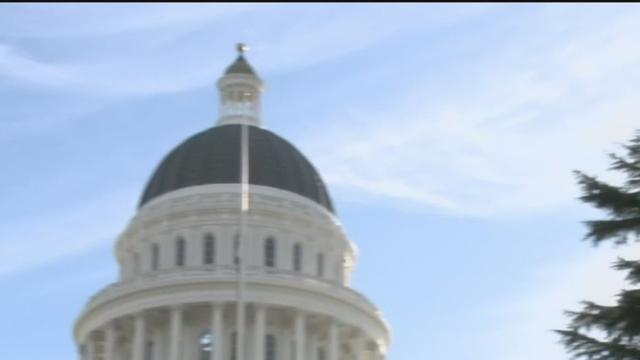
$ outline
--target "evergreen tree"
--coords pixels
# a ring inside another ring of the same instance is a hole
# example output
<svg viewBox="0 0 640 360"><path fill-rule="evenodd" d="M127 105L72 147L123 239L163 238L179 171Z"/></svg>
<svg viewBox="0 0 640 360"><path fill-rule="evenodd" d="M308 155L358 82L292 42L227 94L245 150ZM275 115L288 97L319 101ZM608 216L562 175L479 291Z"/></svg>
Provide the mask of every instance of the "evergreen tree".
<svg viewBox="0 0 640 360"><path fill-rule="evenodd" d="M583 300L581 311L567 311L570 322L566 330L557 330L561 337L562 342L573 357L594 360L640 360L640 275L640 260L631 260L619 258L612 268L626 272L631 289L622 290L617 296L616 305L606 306ZM640 129L628 145L623 145L626 152L623 156L611 154L612 164L610 169L622 172L627 177L623 186L614 186L578 171L575 172L583 193L580 199L607 213L607 218L603 220L586 221L588 232L584 239L590 240L595 246L605 242L612 242L619 246L640 240Z"/></svg>

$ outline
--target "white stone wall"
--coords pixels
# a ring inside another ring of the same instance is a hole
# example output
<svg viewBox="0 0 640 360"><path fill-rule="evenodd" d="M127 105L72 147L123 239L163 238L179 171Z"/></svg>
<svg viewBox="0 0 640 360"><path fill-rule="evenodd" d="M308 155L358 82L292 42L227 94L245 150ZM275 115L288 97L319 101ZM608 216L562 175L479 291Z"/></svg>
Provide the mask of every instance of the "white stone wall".
<svg viewBox="0 0 640 360"><path fill-rule="evenodd" d="M140 210L118 242L118 258L122 271L122 281L153 272L151 247L156 243L160 249L159 271L178 271L185 268L233 266L233 242L239 227L238 197L239 185L204 185L179 190L154 199ZM320 277L327 280L342 283L349 278L355 258L355 247L346 237L335 216L310 200L293 193L261 186L252 186L252 195L250 199L249 225L248 238L243 240L247 255L245 263L246 267L264 267L264 241L270 236L276 240L276 270L293 272L293 245L299 242L302 247L302 275L317 276L317 254L322 253L324 257L324 274ZM213 234L216 242L215 264L211 266L204 264L203 249L203 239L206 234ZM176 265L176 241L180 236L186 240L186 264L180 267ZM136 256L139 263L136 267Z"/></svg>
<svg viewBox="0 0 640 360"><path fill-rule="evenodd" d="M239 124L245 124L257 126L263 125L260 118L261 110L261 93L263 89L263 85L261 80L254 76L245 74L227 74L218 81L218 86L220 93L220 107L218 125Z"/></svg>
<svg viewBox="0 0 640 360"><path fill-rule="evenodd" d="M145 204L138 212L117 241L115 253L121 269L121 279L95 295L89 302L76 323L75 339L85 358L92 360L148 360L147 342L154 343L153 360L200 360L198 340L201 333L217 328L223 342L210 360L231 360L230 336L235 329L235 308L237 269L233 264L233 240L239 225L239 184L195 186L167 193ZM350 288L349 280L357 255L355 245L349 241L336 217L320 205L297 194L268 187L251 186L250 207L248 218L249 233L243 244L247 246L245 256L247 317L246 330L246 353L251 359L264 360L264 344L254 340L256 330L255 313L257 306L266 309L266 319L262 333L275 335L277 342L277 360L317 360L318 348L323 348L326 360L377 360L383 358L390 341L388 326L376 308L363 296ZM209 233L216 237L215 264L203 264L203 237ZM272 236L276 241L276 264L274 268L264 267L264 240ZM293 271L293 245L299 242L303 248L302 271ZM185 239L185 265L176 266L176 240L179 236ZM294 346L298 338L296 316L303 317L302 350ZM157 244L161 250L157 270L152 269L152 244ZM317 253L325 254L324 275L317 277ZM183 320L172 332L171 315L178 307ZM223 316L217 325L213 318L213 308L223 309ZM145 331L136 331L135 318Z"/></svg>

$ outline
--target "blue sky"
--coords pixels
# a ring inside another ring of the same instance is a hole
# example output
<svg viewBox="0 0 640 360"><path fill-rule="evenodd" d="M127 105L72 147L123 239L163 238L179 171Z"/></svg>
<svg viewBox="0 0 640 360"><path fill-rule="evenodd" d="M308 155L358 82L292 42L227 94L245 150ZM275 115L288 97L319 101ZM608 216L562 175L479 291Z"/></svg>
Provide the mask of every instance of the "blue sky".
<svg viewBox="0 0 640 360"><path fill-rule="evenodd" d="M607 269L616 255L637 254L638 248L592 248L581 240L585 232L580 221L601 215L578 202L572 169L581 169L615 182L620 179L607 171L607 154L632 136L640 111L640 6L607 4L513 5L364 5L285 4L267 5L153 5L1 4L0 9L0 158L4 171L0 181L0 305L0 359L74 359L71 324L90 295L117 278L113 242L131 216L150 173L167 151L190 135L215 124L217 109L216 79L234 58L233 44L243 40L252 46L248 57L268 84L263 103L266 126L291 141L308 156L325 178L346 231L361 249L354 285L380 306L391 325L394 339L388 359L558 360L568 358L550 330L567 324L561 312L585 298L609 303L623 283L618 274Z"/></svg>

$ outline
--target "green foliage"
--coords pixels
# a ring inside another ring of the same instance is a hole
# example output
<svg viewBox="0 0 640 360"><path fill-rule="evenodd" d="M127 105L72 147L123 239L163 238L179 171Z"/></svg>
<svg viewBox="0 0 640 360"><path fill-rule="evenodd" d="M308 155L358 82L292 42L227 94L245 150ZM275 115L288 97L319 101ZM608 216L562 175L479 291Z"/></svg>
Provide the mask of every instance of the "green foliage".
<svg viewBox="0 0 640 360"><path fill-rule="evenodd" d="M582 302L582 309L578 311L566 311L570 321L568 329L556 331L568 351L576 358L584 358L592 360L640 360L640 289L623 290L618 294L616 304L612 306L605 306L586 301ZM588 228L585 238L595 245L608 241L621 245L640 240L640 183L640 130L624 148L627 154L621 155L611 154L612 164L610 169L621 172L627 177L622 186L611 185L578 171L575 172L583 193L580 199L607 213L608 218L601 220L592 220L584 222ZM619 259L612 267L628 274L626 278L631 285L640 285L640 261L623 259Z"/></svg>

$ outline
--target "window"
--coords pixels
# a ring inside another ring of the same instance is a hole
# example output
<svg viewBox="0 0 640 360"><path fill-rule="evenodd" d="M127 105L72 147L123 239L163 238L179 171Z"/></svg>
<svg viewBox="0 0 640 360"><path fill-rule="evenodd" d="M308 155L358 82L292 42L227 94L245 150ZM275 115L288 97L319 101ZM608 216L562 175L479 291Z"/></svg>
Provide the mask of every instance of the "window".
<svg viewBox="0 0 640 360"><path fill-rule="evenodd" d="M185 247L186 247L184 238L179 237L176 242L176 265L179 266L184 266L185 262Z"/></svg>
<svg viewBox="0 0 640 360"><path fill-rule="evenodd" d="M296 243L293 248L293 270L299 273L302 269L302 248L301 244L297 243Z"/></svg>
<svg viewBox="0 0 640 360"><path fill-rule="evenodd" d="M266 334L265 345L265 360L276 360L276 338L273 334L268 334L267 336Z"/></svg>
<svg viewBox="0 0 640 360"><path fill-rule="evenodd" d="M145 360L154 360L155 356L154 351L154 343L150 341L146 343L145 356Z"/></svg>
<svg viewBox="0 0 640 360"><path fill-rule="evenodd" d="M253 95L251 92L245 91L242 94L242 101L246 103L248 102L252 102L253 100Z"/></svg>
<svg viewBox="0 0 640 360"><path fill-rule="evenodd" d="M215 239L212 234L207 234L204 238L204 250L203 255L204 253L204 258L203 260L204 264L214 264L215 260Z"/></svg>
<svg viewBox="0 0 640 360"><path fill-rule="evenodd" d="M266 267L275 267L276 258L275 247L275 241L276 240L271 237L270 237L265 240L264 257L265 255L264 262Z"/></svg>
<svg viewBox="0 0 640 360"><path fill-rule="evenodd" d="M319 277L323 277L324 275L324 254L322 253L318 253L317 256L317 276Z"/></svg>
<svg viewBox="0 0 640 360"><path fill-rule="evenodd" d="M153 271L158 270L159 264L159 248L158 244L152 244L152 252L151 257L152 255L152 260L151 267Z"/></svg>
<svg viewBox="0 0 640 360"><path fill-rule="evenodd" d="M234 236L233 245L233 263L234 265L238 265L239 263L239 259L240 253L239 255L240 242L239 235L237 232Z"/></svg>
<svg viewBox="0 0 640 360"><path fill-rule="evenodd" d="M206 332L202 333L199 340L200 348L200 355L199 359L202 360L210 360L211 352L212 354L214 344L213 343L213 337L209 332Z"/></svg>

